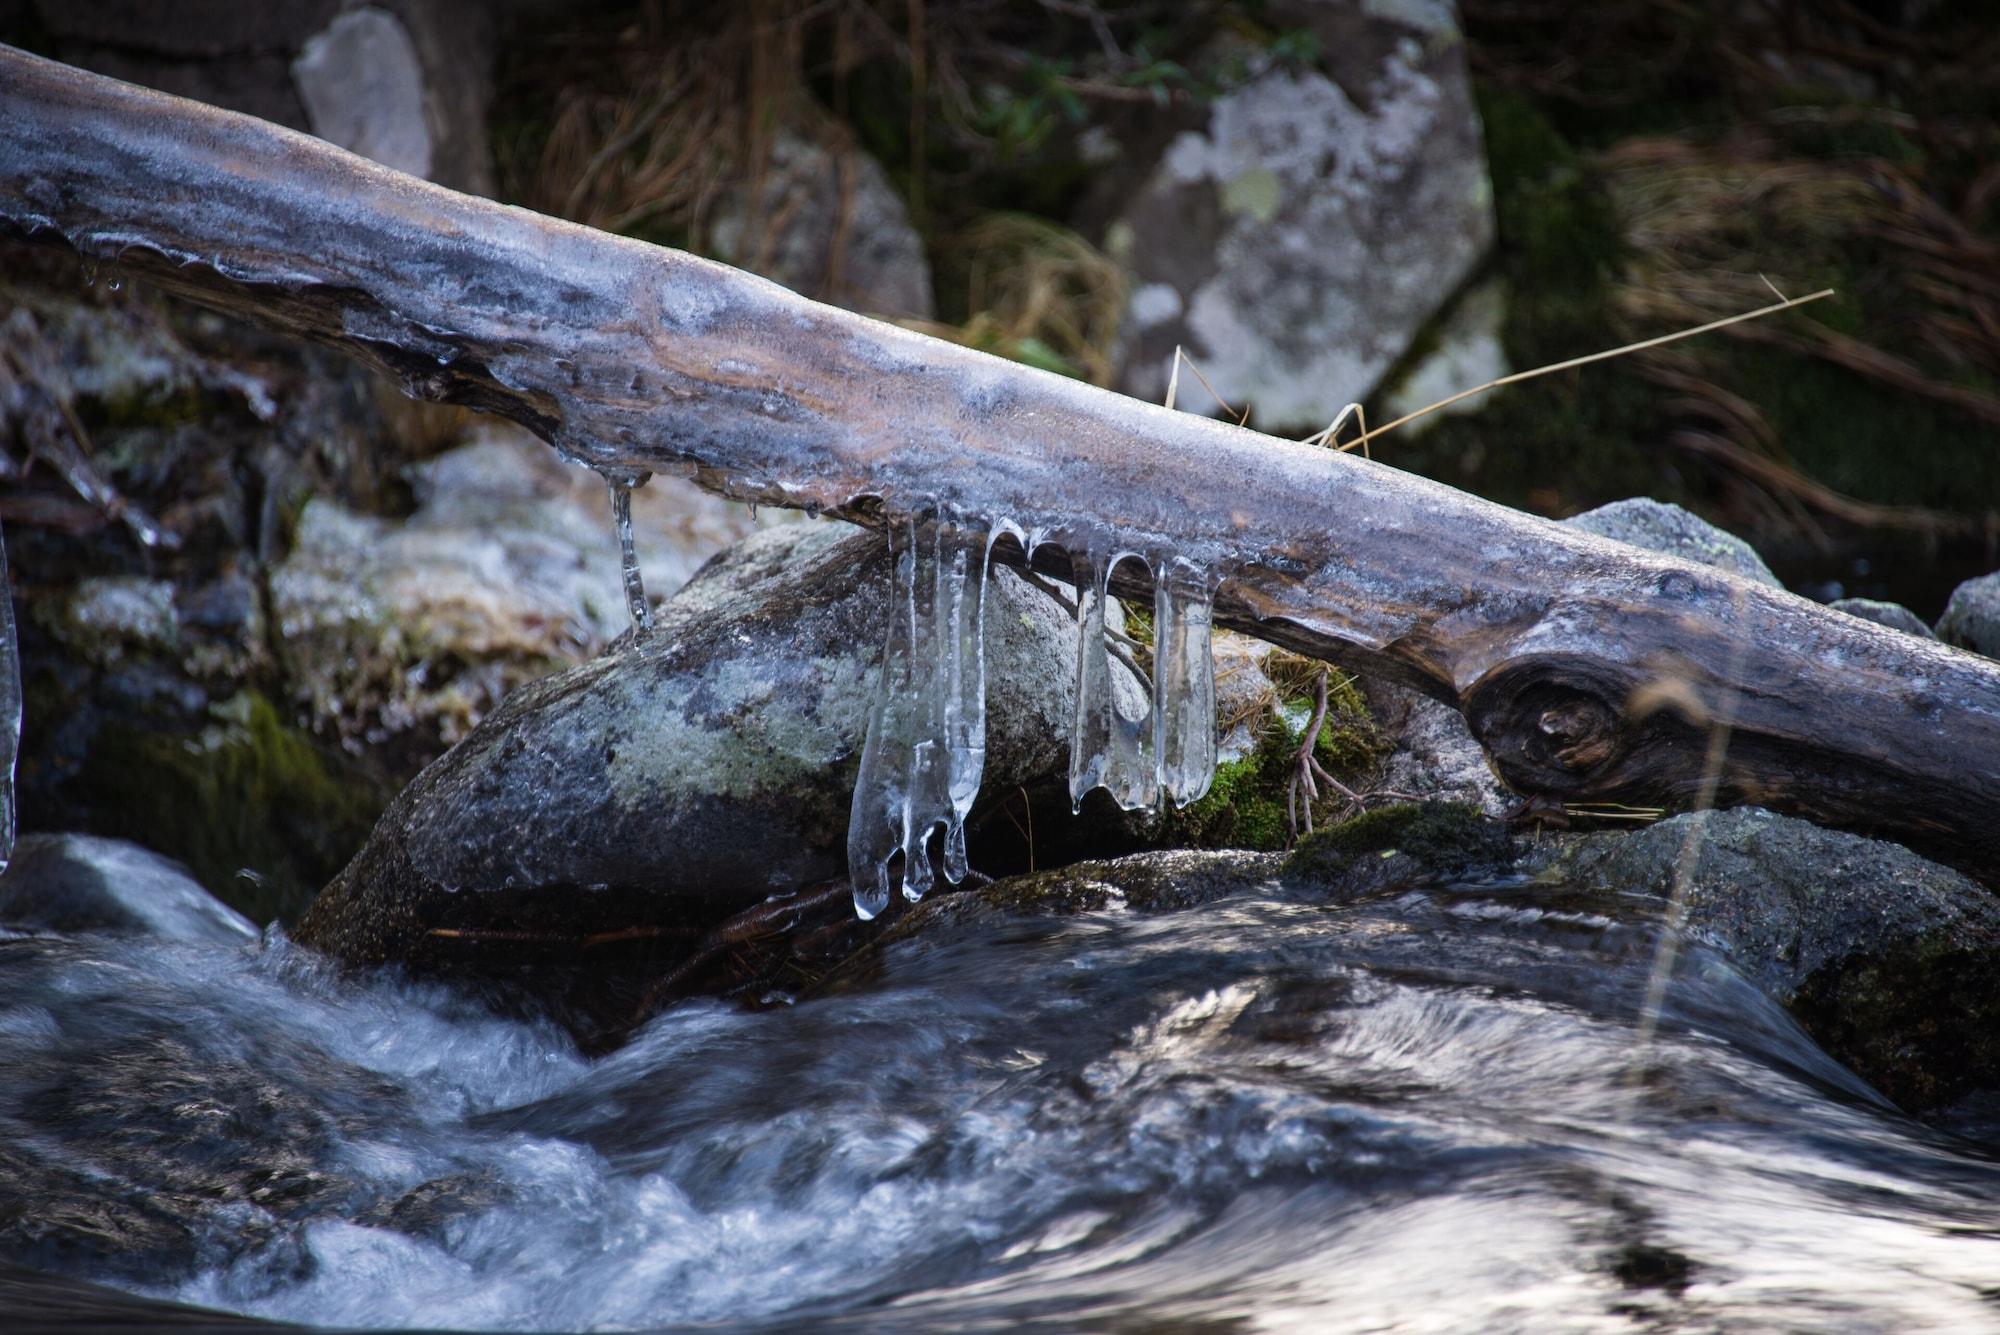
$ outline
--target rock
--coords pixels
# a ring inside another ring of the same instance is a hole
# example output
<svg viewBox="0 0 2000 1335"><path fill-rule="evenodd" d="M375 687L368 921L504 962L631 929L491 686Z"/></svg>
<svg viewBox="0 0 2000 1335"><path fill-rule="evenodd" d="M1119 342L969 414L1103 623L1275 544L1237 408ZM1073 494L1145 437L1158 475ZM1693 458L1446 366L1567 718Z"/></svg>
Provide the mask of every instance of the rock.
<svg viewBox="0 0 2000 1335"><path fill-rule="evenodd" d="M1900 603L1861 598L1842 598L1829 603L1832 608L1890 628L1929 639L1937 639L1937 634L1915 613Z"/></svg>
<svg viewBox="0 0 2000 1335"><path fill-rule="evenodd" d="M686 932L780 892L843 876L851 789L883 641L888 553L881 537L828 522L764 531L718 559L661 609L655 628L624 649L515 691L467 740L425 771L391 806L364 850L320 896L297 928L296 940L351 963L448 967L467 958L476 934L497 929L575 937L651 923ZM982 808L1066 773L1075 629L1059 605L1009 570L997 570L987 596L988 733ZM438 938L436 929L476 929L472 936Z"/></svg>
<svg viewBox="0 0 2000 1335"><path fill-rule="evenodd" d="M1644 549L1708 565L1772 587L1784 587L1749 544L1695 516L1679 506L1644 498L1634 498L1612 503L1562 520L1566 525Z"/></svg>
<svg viewBox="0 0 2000 1335"><path fill-rule="evenodd" d="M321 138L396 170L422 177L430 176L435 148L425 106L424 70L406 27L388 11L370 6L340 14L306 42L290 68L312 131Z"/></svg>
<svg viewBox="0 0 2000 1335"><path fill-rule="evenodd" d="M19 840L14 860L0 877L0 926L18 931L151 936L176 941L239 945L256 942L260 934L252 923L215 899L178 864L123 840L79 834L28 835Z"/></svg>
<svg viewBox="0 0 2000 1335"><path fill-rule="evenodd" d="M1493 236L1492 195L1459 34L1449 5L1400 6L1294 3L1282 18L1311 27L1334 73L1285 66L1259 51L1253 78L1214 100L1202 125L1178 133L1106 231L1106 251L1131 269L1132 293L1121 332L1122 388L1139 398L1161 401L1176 345L1185 347L1216 391L1267 429L1324 427L1347 403L1365 398L1486 253Z"/></svg>
<svg viewBox="0 0 2000 1335"><path fill-rule="evenodd" d="M417 512L402 521L354 513L330 498L314 498L300 514L292 552L270 575L270 604L288 651L293 696L319 727L362 745L414 730L449 746L516 686L589 657L630 625L610 507L603 480L512 427L484 427L474 441L414 468ZM633 493L634 535L649 593L671 593L711 556L753 528L746 509L663 477Z"/></svg>
<svg viewBox="0 0 2000 1335"><path fill-rule="evenodd" d="M1435 346L1383 393L1384 422L1371 424L1381 426L1511 373L1502 337L1506 312L1506 290L1500 281L1481 282L1461 297L1438 324ZM1486 396L1473 396L1420 417L1398 429L1405 438L1416 437L1449 416L1479 412L1487 403Z"/></svg>
<svg viewBox="0 0 2000 1335"><path fill-rule="evenodd" d="M384 164L462 190L491 194L493 178L486 124L495 47L490 7L465 0L384 0L361 6L335 0L277 0L251 5L212 0L165 6L119 0L104 4L72 5L36 0L34 6L59 58L84 68L305 130Z"/></svg>
<svg viewBox="0 0 2000 1335"><path fill-rule="evenodd" d="M1631 834L1600 834L1536 845L1523 867L1574 887L1671 899L1678 891L1687 930L1721 947L1763 991L1787 1007L1821 1045L1909 1111L1937 1108L1976 1088L2000 1086L2000 902L1972 880L1893 844L1828 829L1752 807L1678 816Z"/></svg>
<svg viewBox="0 0 2000 1335"><path fill-rule="evenodd" d="M877 316L929 319L933 313L932 282L922 241L880 163L856 149L833 150L788 131L775 137L759 183L757 206L753 211L747 190L737 190L720 201L711 225L708 248L717 258L770 278L807 297Z"/></svg>
<svg viewBox="0 0 2000 1335"><path fill-rule="evenodd" d="M1370 681L1366 693L1377 722L1395 740L1375 786L1426 800L1464 803L1493 818L1503 815L1517 803L1496 776L1458 709L1398 685Z"/></svg>
<svg viewBox="0 0 2000 1335"><path fill-rule="evenodd" d="M2000 571L1964 582L1955 589L1937 626L1936 635L1945 642L1991 657L2000 657Z"/></svg>

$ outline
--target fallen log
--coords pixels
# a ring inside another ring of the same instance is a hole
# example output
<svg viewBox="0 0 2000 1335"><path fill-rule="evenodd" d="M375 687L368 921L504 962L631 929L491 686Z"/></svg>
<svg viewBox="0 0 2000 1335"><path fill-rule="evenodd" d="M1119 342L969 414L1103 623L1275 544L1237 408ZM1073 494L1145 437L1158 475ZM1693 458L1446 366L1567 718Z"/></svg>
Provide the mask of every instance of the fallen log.
<svg viewBox="0 0 2000 1335"><path fill-rule="evenodd" d="M1057 547L1185 559L1219 579L1216 621L1320 658L1384 675L1460 706L1505 783L1530 798L1682 807L1713 794L1900 840L1991 879L2000 857L2000 666L1708 569L1569 530L1391 468L1133 400L821 305L723 265L448 191L264 122L119 83L0 46L0 236L58 246L244 320L338 347L399 380L408 394L512 417L565 453L609 473L673 472L730 497L874 522L933 509L1005 520ZM1719 772L1707 775L1712 723L1730 728ZM1128 562L1117 585L1137 594L1149 587ZM1001 552L1065 570L1053 551Z"/></svg>

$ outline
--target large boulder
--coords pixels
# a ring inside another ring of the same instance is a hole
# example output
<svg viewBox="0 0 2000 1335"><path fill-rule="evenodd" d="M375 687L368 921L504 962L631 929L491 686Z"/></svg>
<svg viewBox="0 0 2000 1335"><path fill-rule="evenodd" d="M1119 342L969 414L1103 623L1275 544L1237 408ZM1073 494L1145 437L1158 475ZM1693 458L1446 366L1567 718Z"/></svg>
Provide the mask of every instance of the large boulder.
<svg viewBox="0 0 2000 1335"><path fill-rule="evenodd" d="M1265 51L1249 55L1254 77L1214 100L1201 124L1178 133L1106 231L1106 250L1130 269L1133 290L1121 331L1124 390L1159 402L1175 347L1184 347L1222 399L1250 407L1265 428L1322 427L1348 403L1367 396L1484 256L1493 238L1492 193L1453 6L1289 3L1277 17L1312 30L1325 57L1325 70L1289 65Z"/></svg>
<svg viewBox="0 0 2000 1335"><path fill-rule="evenodd" d="M1827 829L1753 807L1680 815L1631 834L1601 834L1537 844L1523 867L1573 888L1650 896L1675 903L1687 931L1724 949L1763 991L1788 1008L1825 1048L1908 1109L1935 1109L1975 1089L2000 1088L2000 901L1969 878L1894 844Z"/></svg>
<svg viewBox="0 0 2000 1335"><path fill-rule="evenodd" d="M722 556L661 609L655 628L618 652L519 689L464 742L424 772L390 807L364 850L319 897L297 928L297 940L351 963L452 967L482 940L559 939L645 927L691 932L771 895L843 875L850 797L883 642L889 558L882 538L829 523L766 530ZM1076 630L1059 605L1008 569L994 571L986 601L988 730L983 803L989 804L1065 773Z"/></svg>

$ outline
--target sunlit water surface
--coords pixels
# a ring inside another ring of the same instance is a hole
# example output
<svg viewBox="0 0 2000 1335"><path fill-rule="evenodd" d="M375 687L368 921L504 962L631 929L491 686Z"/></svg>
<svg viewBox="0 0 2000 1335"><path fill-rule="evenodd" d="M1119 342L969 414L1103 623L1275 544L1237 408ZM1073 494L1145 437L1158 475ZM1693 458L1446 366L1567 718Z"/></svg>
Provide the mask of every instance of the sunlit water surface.
<svg viewBox="0 0 2000 1335"><path fill-rule="evenodd" d="M1906 1120L1831 1061L1713 951L1683 948L1656 1032L1639 1017L1660 931L1652 912L1546 912L1546 889L1447 887L1331 909L1248 895L1183 913L1018 921L959 940L893 949L880 976L846 993L760 1014L701 1004L665 1014L615 1056L587 1061L553 1030L494 1018L447 990L337 979L281 943L246 952L102 941L0 943L0 1070L113 1062L165 1042L198 1068L244 1070L314 1110L309 1132L327 1172L384 1201L440 1181L449 1205L425 1228L328 1220L279 1226L251 1250L222 1243L194 1274L118 1283L156 1298L317 1325L569 1330L714 1325L729 1329L1269 1329L1498 1330L1975 1328L2000 1325L2000 1173L1978 1148ZM0 1093L0 1138L87 1164L99 1150L33 1125L33 1109Z"/></svg>

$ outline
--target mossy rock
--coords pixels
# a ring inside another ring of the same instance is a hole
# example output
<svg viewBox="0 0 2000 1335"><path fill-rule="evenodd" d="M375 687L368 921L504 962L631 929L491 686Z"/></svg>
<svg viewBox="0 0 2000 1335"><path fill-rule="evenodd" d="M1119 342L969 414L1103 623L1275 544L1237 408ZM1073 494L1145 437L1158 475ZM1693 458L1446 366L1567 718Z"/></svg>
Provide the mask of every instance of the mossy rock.
<svg viewBox="0 0 2000 1335"><path fill-rule="evenodd" d="M359 848L389 796L376 785L325 754L308 735L284 721L267 698L247 689L210 708L211 722L195 736L153 730L134 723L108 723L94 740L69 796L95 814L94 827L180 860L216 896L257 922L295 919L313 893Z"/></svg>
<svg viewBox="0 0 2000 1335"><path fill-rule="evenodd" d="M1321 889L1336 888L1345 896L1425 880L1461 879L1499 873L1513 864L1515 841L1503 826L1484 817L1477 809L1461 803L1425 802L1376 808L1306 838L1283 864L1282 877L1288 885Z"/></svg>
<svg viewBox="0 0 2000 1335"><path fill-rule="evenodd" d="M1249 755L1218 766L1208 794L1186 808L1161 814L1150 842L1163 846L1268 850L1283 849L1292 834L1287 792L1310 703L1309 695L1294 694L1257 723L1256 745ZM1337 779L1352 786L1364 783L1393 745L1375 721L1358 684L1351 676L1335 671L1329 675L1327 712L1315 749L1320 764ZM1327 793L1315 810L1328 811L1341 799Z"/></svg>

